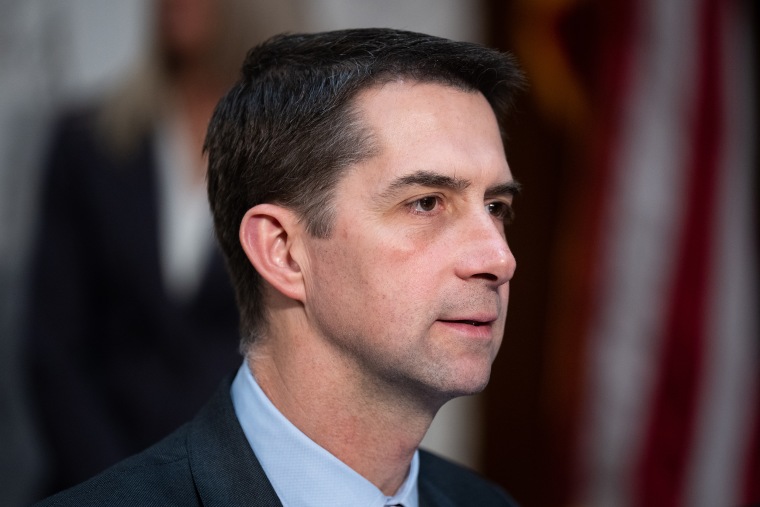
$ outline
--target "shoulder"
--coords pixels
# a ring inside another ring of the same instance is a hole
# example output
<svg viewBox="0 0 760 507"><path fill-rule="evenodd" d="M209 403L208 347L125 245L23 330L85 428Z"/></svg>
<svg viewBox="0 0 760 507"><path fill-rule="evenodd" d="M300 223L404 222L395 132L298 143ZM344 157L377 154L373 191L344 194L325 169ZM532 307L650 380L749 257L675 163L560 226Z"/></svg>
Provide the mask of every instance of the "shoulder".
<svg viewBox="0 0 760 507"><path fill-rule="evenodd" d="M481 507L518 507L517 503L501 488L470 469L454 463L424 450L420 450L420 472L419 479L420 495L436 505L446 505L446 500L453 505L471 505Z"/></svg>
<svg viewBox="0 0 760 507"><path fill-rule="evenodd" d="M76 165L85 164L100 172L111 166L132 168L136 165L153 164L154 130L151 122L145 121L141 128L127 126L112 119L109 110L108 103L98 101L85 104L79 104L63 110L51 120L46 147L46 166L69 165L67 171L72 171ZM130 140L122 142L122 137ZM122 133L121 129L131 134Z"/></svg>
<svg viewBox="0 0 760 507"><path fill-rule="evenodd" d="M65 109L52 119L50 126L50 143L53 150L64 150L67 144L74 143L77 150L85 146L91 149L100 144L98 132L98 121L100 106L94 103Z"/></svg>
<svg viewBox="0 0 760 507"><path fill-rule="evenodd" d="M81 484L51 497L38 504L37 507L91 506L102 505L117 506L192 506L198 504L189 462L186 443L188 430L188 426L184 426L174 433L155 445L140 453L121 462L108 470Z"/></svg>
<svg viewBox="0 0 760 507"><path fill-rule="evenodd" d="M229 393L231 378L227 378L194 419L154 446L118 464L90 480L39 503L37 507L90 507L106 505L110 507L142 506L151 507L191 507L200 505L249 506L253 505L264 506L280 505L275 492L248 443L236 417Z"/></svg>

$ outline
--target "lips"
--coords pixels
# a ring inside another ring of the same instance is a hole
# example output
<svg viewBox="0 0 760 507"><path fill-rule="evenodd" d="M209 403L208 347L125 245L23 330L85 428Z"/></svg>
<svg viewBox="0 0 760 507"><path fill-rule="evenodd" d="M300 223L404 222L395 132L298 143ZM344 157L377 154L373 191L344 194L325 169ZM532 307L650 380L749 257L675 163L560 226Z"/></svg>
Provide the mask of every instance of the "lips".
<svg viewBox="0 0 760 507"><path fill-rule="evenodd" d="M493 334L494 330L493 326L496 320L489 315L479 315L476 317L456 318L442 318L437 321L438 325L443 326L449 336L456 336L484 344L491 343L494 337ZM453 332L453 335L448 334Z"/></svg>
<svg viewBox="0 0 760 507"><path fill-rule="evenodd" d="M467 319L455 320L441 319L441 322L459 324L465 324L477 327L491 324L492 321L483 321L471 320Z"/></svg>
<svg viewBox="0 0 760 507"><path fill-rule="evenodd" d="M487 326L493 324L498 318L498 313L494 313L490 311L474 311L470 312L442 314L438 320L441 322L451 324L462 324L477 327Z"/></svg>

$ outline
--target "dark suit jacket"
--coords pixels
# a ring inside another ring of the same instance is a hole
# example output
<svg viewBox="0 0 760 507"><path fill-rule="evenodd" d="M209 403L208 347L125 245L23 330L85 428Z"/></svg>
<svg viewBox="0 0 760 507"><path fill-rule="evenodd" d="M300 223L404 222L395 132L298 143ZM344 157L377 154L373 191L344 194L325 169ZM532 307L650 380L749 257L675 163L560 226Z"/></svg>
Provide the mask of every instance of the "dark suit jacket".
<svg viewBox="0 0 760 507"><path fill-rule="evenodd" d="M31 274L25 344L31 401L49 464L45 495L74 485L160 440L196 414L226 375L240 364L237 306L221 255L214 250L197 293L187 301L175 301L164 288L160 265L156 171L152 138L147 134L130 153L118 154L111 150L96 123L94 109L65 116L55 128L44 174L39 226Z"/></svg>
<svg viewBox="0 0 760 507"><path fill-rule="evenodd" d="M87 482L40 503L37 507L140 506L268 507L281 505L272 487L250 447L234 412L229 392L230 384L226 381L196 418L159 443L144 452L126 460ZM462 506L485 507L512 507L516 505L503 491L471 471L421 450L419 489L421 507L449 507Z"/></svg>

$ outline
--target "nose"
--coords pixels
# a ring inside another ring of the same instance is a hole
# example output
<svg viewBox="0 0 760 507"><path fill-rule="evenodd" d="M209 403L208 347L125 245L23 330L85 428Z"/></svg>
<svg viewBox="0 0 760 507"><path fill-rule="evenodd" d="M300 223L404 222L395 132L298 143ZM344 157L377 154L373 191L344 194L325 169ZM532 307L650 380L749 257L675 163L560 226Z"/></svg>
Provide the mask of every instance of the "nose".
<svg viewBox="0 0 760 507"><path fill-rule="evenodd" d="M510 281L514 274L516 267L516 261L507 243L502 223L496 221L486 213L479 214L462 224L462 232L457 244L461 245L460 255L457 259L457 275L463 279L483 279L493 286L497 287Z"/></svg>

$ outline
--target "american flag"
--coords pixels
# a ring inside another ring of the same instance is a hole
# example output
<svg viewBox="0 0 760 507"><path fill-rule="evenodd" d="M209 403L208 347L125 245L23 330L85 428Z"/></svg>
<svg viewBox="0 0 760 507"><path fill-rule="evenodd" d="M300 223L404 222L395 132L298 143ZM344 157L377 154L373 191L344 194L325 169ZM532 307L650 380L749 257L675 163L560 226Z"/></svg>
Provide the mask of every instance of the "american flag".
<svg viewBox="0 0 760 507"><path fill-rule="evenodd" d="M512 21L517 31L515 49L533 82L534 93L546 113L574 128L591 132L592 166L584 178L591 182L583 209L565 222L565 251L579 261L556 293L579 295L586 302L582 312L555 311L553 353L564 372L555 376L554 384L577 382L558 387L576 407L557 411L573 417L560 423L574 433L574 453L565 463L573 492L565 496L568 504L604 507L668 506L709 507L760 504L760 298L758 294L757 210L754 191L757 136L751 26L746 3L735 0L619 0L615 2L593 2L600 34L595 68L596 94L575 77L556 27L563 16L590 3L577 0L525 0L517 3L529 27L520 30L520 17ZM582 232L583 238L572 237L569 231Z"/></svg>
<svg viewBox="0 0 760 507"><path fill-rule="evenodd" d="M755 142L748 33L737 2L718 0L645 0L629 5L629 36L618 49L618 59L626 65L611 124L606 165L608 187L602 217L595 302L587 342L587 370L580 453L583 504L604 506L702 506L741 505L757 499L756 440L759 371L757 269L753 240L752 157Z"/></svg>

